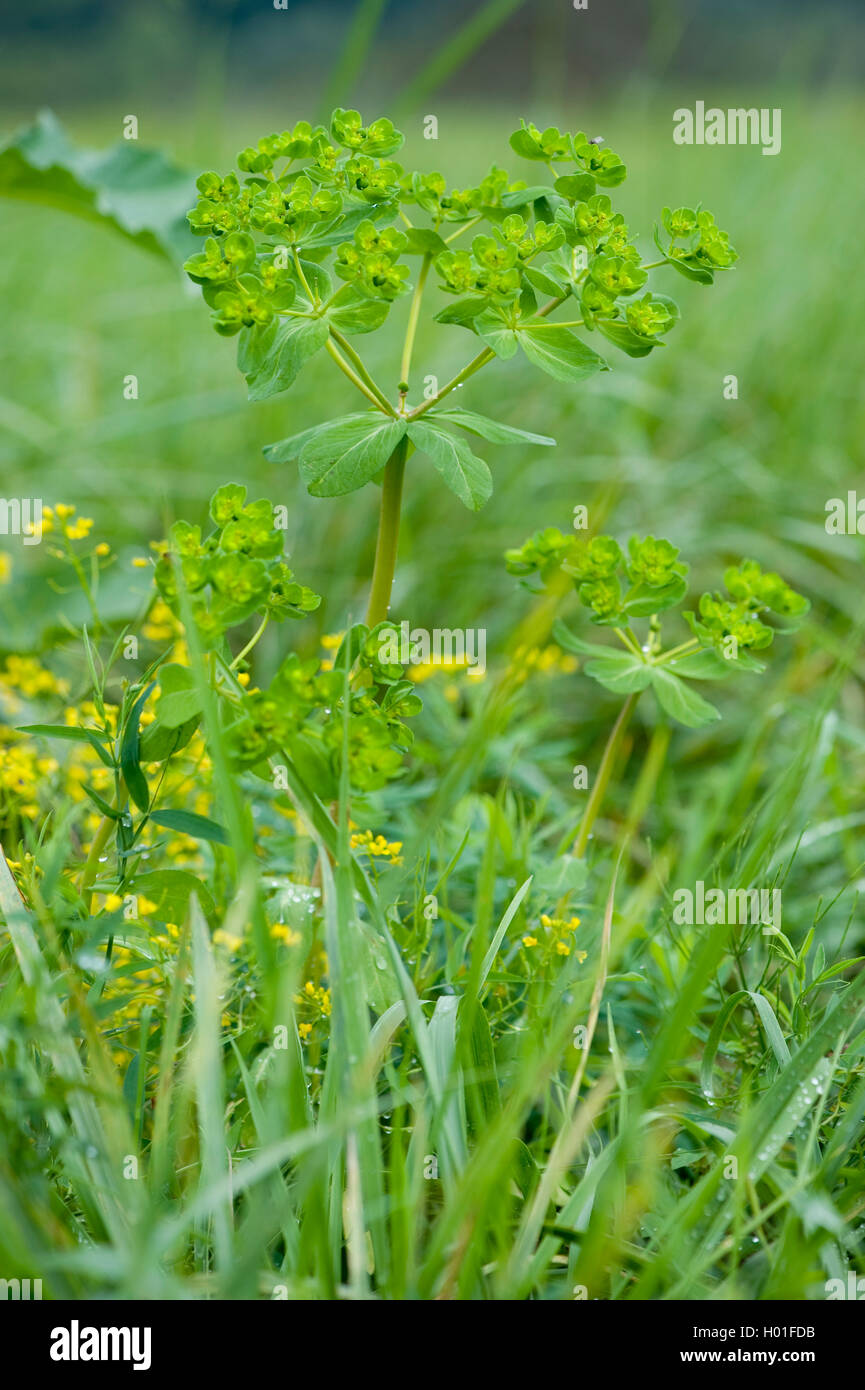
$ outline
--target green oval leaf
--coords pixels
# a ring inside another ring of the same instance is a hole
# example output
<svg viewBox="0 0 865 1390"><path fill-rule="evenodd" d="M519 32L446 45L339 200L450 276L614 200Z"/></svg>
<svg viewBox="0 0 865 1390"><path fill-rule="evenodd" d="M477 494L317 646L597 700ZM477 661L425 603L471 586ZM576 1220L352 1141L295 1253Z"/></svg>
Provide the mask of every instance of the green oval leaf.
<svg viewBox="0 0 865 1390"><path fill-rule="evenodd" d="M720 712L695 691L690 688L679 678L663 668L655 666L650 668L652 684L662 709L673 718L687 727L696 728L705 726L720 718Z"/></svg>
<svg viewBox="0 0 865 1390"><path fill-rule="evenodd" d="M541 323L522 325L519 331L519 341L527 358L555 379L568 382L582 380L608 368L605 360L585 344L570 330L560 325Z"/></svg>
<svg viewBox="0 0 865 1390"><path fill-rule="evenodd" d="M409 424L408 434L415 447L428 455L448 486L470 510L479 510L489 498L492 492L492 480L489 468L484 461L473 454L466 443L430 421Z"/></svg>
<svg viewBox="0 0 865 1390"><path fill-rule="evenodd" d="M358 489L380 472L406 432L405 421L391 420L379 413L362 413L343 417L323 426L304 444L299 457L299 468L310 494L319 497L343 495Z"/></svg>

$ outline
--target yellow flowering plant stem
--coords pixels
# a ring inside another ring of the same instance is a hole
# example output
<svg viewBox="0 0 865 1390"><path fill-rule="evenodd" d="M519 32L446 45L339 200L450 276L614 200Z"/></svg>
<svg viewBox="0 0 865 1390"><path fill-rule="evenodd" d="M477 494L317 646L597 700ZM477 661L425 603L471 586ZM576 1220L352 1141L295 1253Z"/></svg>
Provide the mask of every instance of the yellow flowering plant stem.
<svg viewBox="0 0 865 1390"><path fill-rule="evenodd" d="M401 361L401 374L400 391L404 401L408 388L408 381L423 294L432 260L432 255L428 253L423 259L412 299Z"/></svg>

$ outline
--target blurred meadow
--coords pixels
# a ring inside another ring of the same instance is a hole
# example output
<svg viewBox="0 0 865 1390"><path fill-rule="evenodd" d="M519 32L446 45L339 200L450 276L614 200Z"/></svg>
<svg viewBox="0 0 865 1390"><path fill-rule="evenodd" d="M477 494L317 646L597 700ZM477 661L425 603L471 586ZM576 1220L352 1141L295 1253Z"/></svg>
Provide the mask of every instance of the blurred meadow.
<svg viewBox="0 0 865 1390"><path fill-rule="evenodd" d="M249 16L246 8L132 7L91 34L45 28L12 34L21 58L0 106L3 134L51 105L76 143L102 148L118 138L127 111L138 115L141 141L194 172L230 167L240 147L337 103L391 116L407 136L400 162L475 184L495 161L522 179L531 173L507 146L521 118L601 136L629 165L617 202L648 256L661 209L700 199L729 231L741 259L711 290L667 273L683 316L665 347L640 361L606 350L613 369L576 386L549 381L518 356L462 386L458 404L556 439L555 449L479 447L494 472L494 496L479 514L463 509L421 454L408 467L392 615L429 628L486 628L486 680L437 676L426 682L411 776L372 797L378 825L407 845L385 908L418 890L412 863L427 850L439 876L470 830L451 880L441 977L410 957L412 980L435 993L457 987L461 931L492 931L529 873L541 884L556 845L579 820L571 768L595 764L622 701L549 656L551 615L506 572L503 555L540 527L570 529L574 506L587 505L593 532L668 536L692 565L690 593L717 587L724 567L751 556L811 598L809 621L774 651L764 678L731 683L714 694L724 720L706 730L674 729L669 756L653 705L639 707L598 825L592 875L580 901L585 946L596 963L620 827L629 826L593 1079L612 1061L617 1116L585 1119L594 1157L616 1132L618 1179L634 1183L629 1211L610 1188L610 1228L595 1211L563 1266L603 1297L812 1297L822 1278L816 1248L830 1227L846 1260L860 1262L862 1058L861 1031L845 1055L858 1106L837 1105L846 1149L810 1165L803 1143L785 1152L790 1184L836 1202L840 1226L795 1208L802 1242L748 1209L761 1244L732 1263L714 1225L707 1249L719 1258L709 1273L684 1212L706 1168L687 1169L688 1145L710 1151L714 1124L697 1072L729 968L754 990L768 968L760 941L725 963L686 947L670 925L669 887L726 872L784 887L784 932L797 951L813 926L825 961L865 954L860 898L865 860L862 538L827 535L825 504L863 483L865 284L854 271L865 198L858 170L863 119L861 20L854 7L723 6L653 3L596 16L556 4L416 5L301 6ZM216 340L197 291L178 269L56 208L1 201L0 467L5 495L74 503L117 557L102 579L102 613L117 623L136 621L149 601L149 575L132 565L177 517L203 522L211 492L233 481L288 507L291 566L324 602L288 635L303 655L362 616L377 530L376 489L320 501L308 495L293 466L267 463L263 446L355 407L350 388L322 352L290 393L249 405L232 344ZM56 670L81 685L80 649L57 631L86 619L82 596L60 585L47 550L0 537L11 564L0 590L0 658L55 649ZM783 148L774 158L754 146L678 147L672 141L673 111L701 99L714 106L782 108ZM784 1052L761 1036L756 1016L727 1059L748 1074L726 1099L739 1115L783 1069ZM652 1193L633 1178L634 1163L659 1164L662 1147L639 1129L662 1089L683 1158L673 1172L693 1187ZM464 330L425 321L418 337L413 378L450 379L474 351ZM400 301L364 351L374 377L395 391L409 301ZM797 1011L778 985L774 1003L789 1042L809 1038L815 994ZM543 1283L512 1263L493 1293L460 1281L461 1297L523 1296ZM284 656L285 627L270 627L256 652L256 678L264 681ZM393 1278L393 1296L428 1296L448 1258L430 1264L418 1284ZM104 1272L57 1276L60 1293L106 1288L116 1276ZM523 1133L556 1125L540 1101ZM237 1273L228 1296L246 1297L256 1282ZM138 376L139 399L123 399L126 375ZM438 117L438 140L423 138L426 115ZM178 1296L154 1277L145 1296ZM556 1003L546 1000L542 1026L552 1034ZM116 1284L129 1297L141 1288L126 1274ZM724 398L728 376L738 379L738 399Z"/></svg>

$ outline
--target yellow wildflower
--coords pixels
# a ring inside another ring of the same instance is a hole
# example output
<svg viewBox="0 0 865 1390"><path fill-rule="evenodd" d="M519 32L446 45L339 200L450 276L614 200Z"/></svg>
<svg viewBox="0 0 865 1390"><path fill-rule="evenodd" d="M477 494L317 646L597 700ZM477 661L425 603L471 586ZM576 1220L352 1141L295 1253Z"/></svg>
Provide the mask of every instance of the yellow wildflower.
<svg viewBox="0 0 865 1390"><path fill-rule="evenodd" d="M302 934L290 928L287 924L281 923L273 923L270 928L270 936L288 946L295 946L300 944L302 940Z"/></svg>
<svg viewBox="0 0 865 1390"><path fill-rule="evenodd" d="M228 950L233 951L239 950L243 943L243 938L220 928L214 932L212 940L215 945L224 945Z"/></svg>
<svg viewBox="0 0 865 1390"><path fill-rule="evenodd" d="M350 844L351 848L366 854L372 858L382 858L389 859L391 863L398 864L402 862L400 852L403 846L402 842L389 842L380 834L376 836L369 830L365 830L351 835Z"/></svg>

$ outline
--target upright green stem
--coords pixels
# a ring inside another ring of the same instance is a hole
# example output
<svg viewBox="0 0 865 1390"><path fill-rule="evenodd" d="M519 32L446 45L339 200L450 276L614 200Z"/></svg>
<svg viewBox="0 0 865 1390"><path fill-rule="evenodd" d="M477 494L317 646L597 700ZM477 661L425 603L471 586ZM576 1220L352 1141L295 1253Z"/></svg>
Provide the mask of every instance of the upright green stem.
<svg viewBox="0 0 865 1390"><path fill-rule="evenodd" d="M630 693L622 708L608 739L597 776L593 785L583 816L573 851L574 857L579 859L584 856L592 829L602 803L620 745L640 692Z"/></svg>
<svg viewBox="0 0 865 1390"><path fill-rule="evenodd" d="M396 447L385 468L382 491L375 560L367 618L370 627L384 620L388 614L397 553L402 488L409 443L407 434ZM399 415L409 421L418 419L497 356L491 348L485 348L431 398L405 414L406 385L410 369L421 301L432 257L425 255L411 304L401 364ZM330 339L326 345L331 355L343 371L374 404L390 413L394 412L360 362L357 366L366 379L362 379L341 356ZM564 300L564 296L552 300L539 311L539 316L546 316ZM344 350L349 351L349 345L334 333Z"/></svg>
<svg viewBox="0 0 865 1390"><path fill-rule="evenodd" d="M427 253L424 257L420 269L411 304L401 363L401 382L408 383L414 344L419 318L420 307L426 281L432 260L431 254Z"/></svg>
<svg viewBox="0 0 865 1390"><path fill-rule="evenodd" d="M398 443L385 467L382 488L377 541L373 574L366 620L368 626L373 627L387 618L389 608L397 555L402 489L409 442L407 434Z"/></svg>
<svg viewBox="0 0 865 1390"><path fill-rule="evenodd" d="M629 806L622 839L626 841L637 831L648 807L664 765L672 733L672 728L669 722L659 722L654 728L646 755Z"/></svg>

